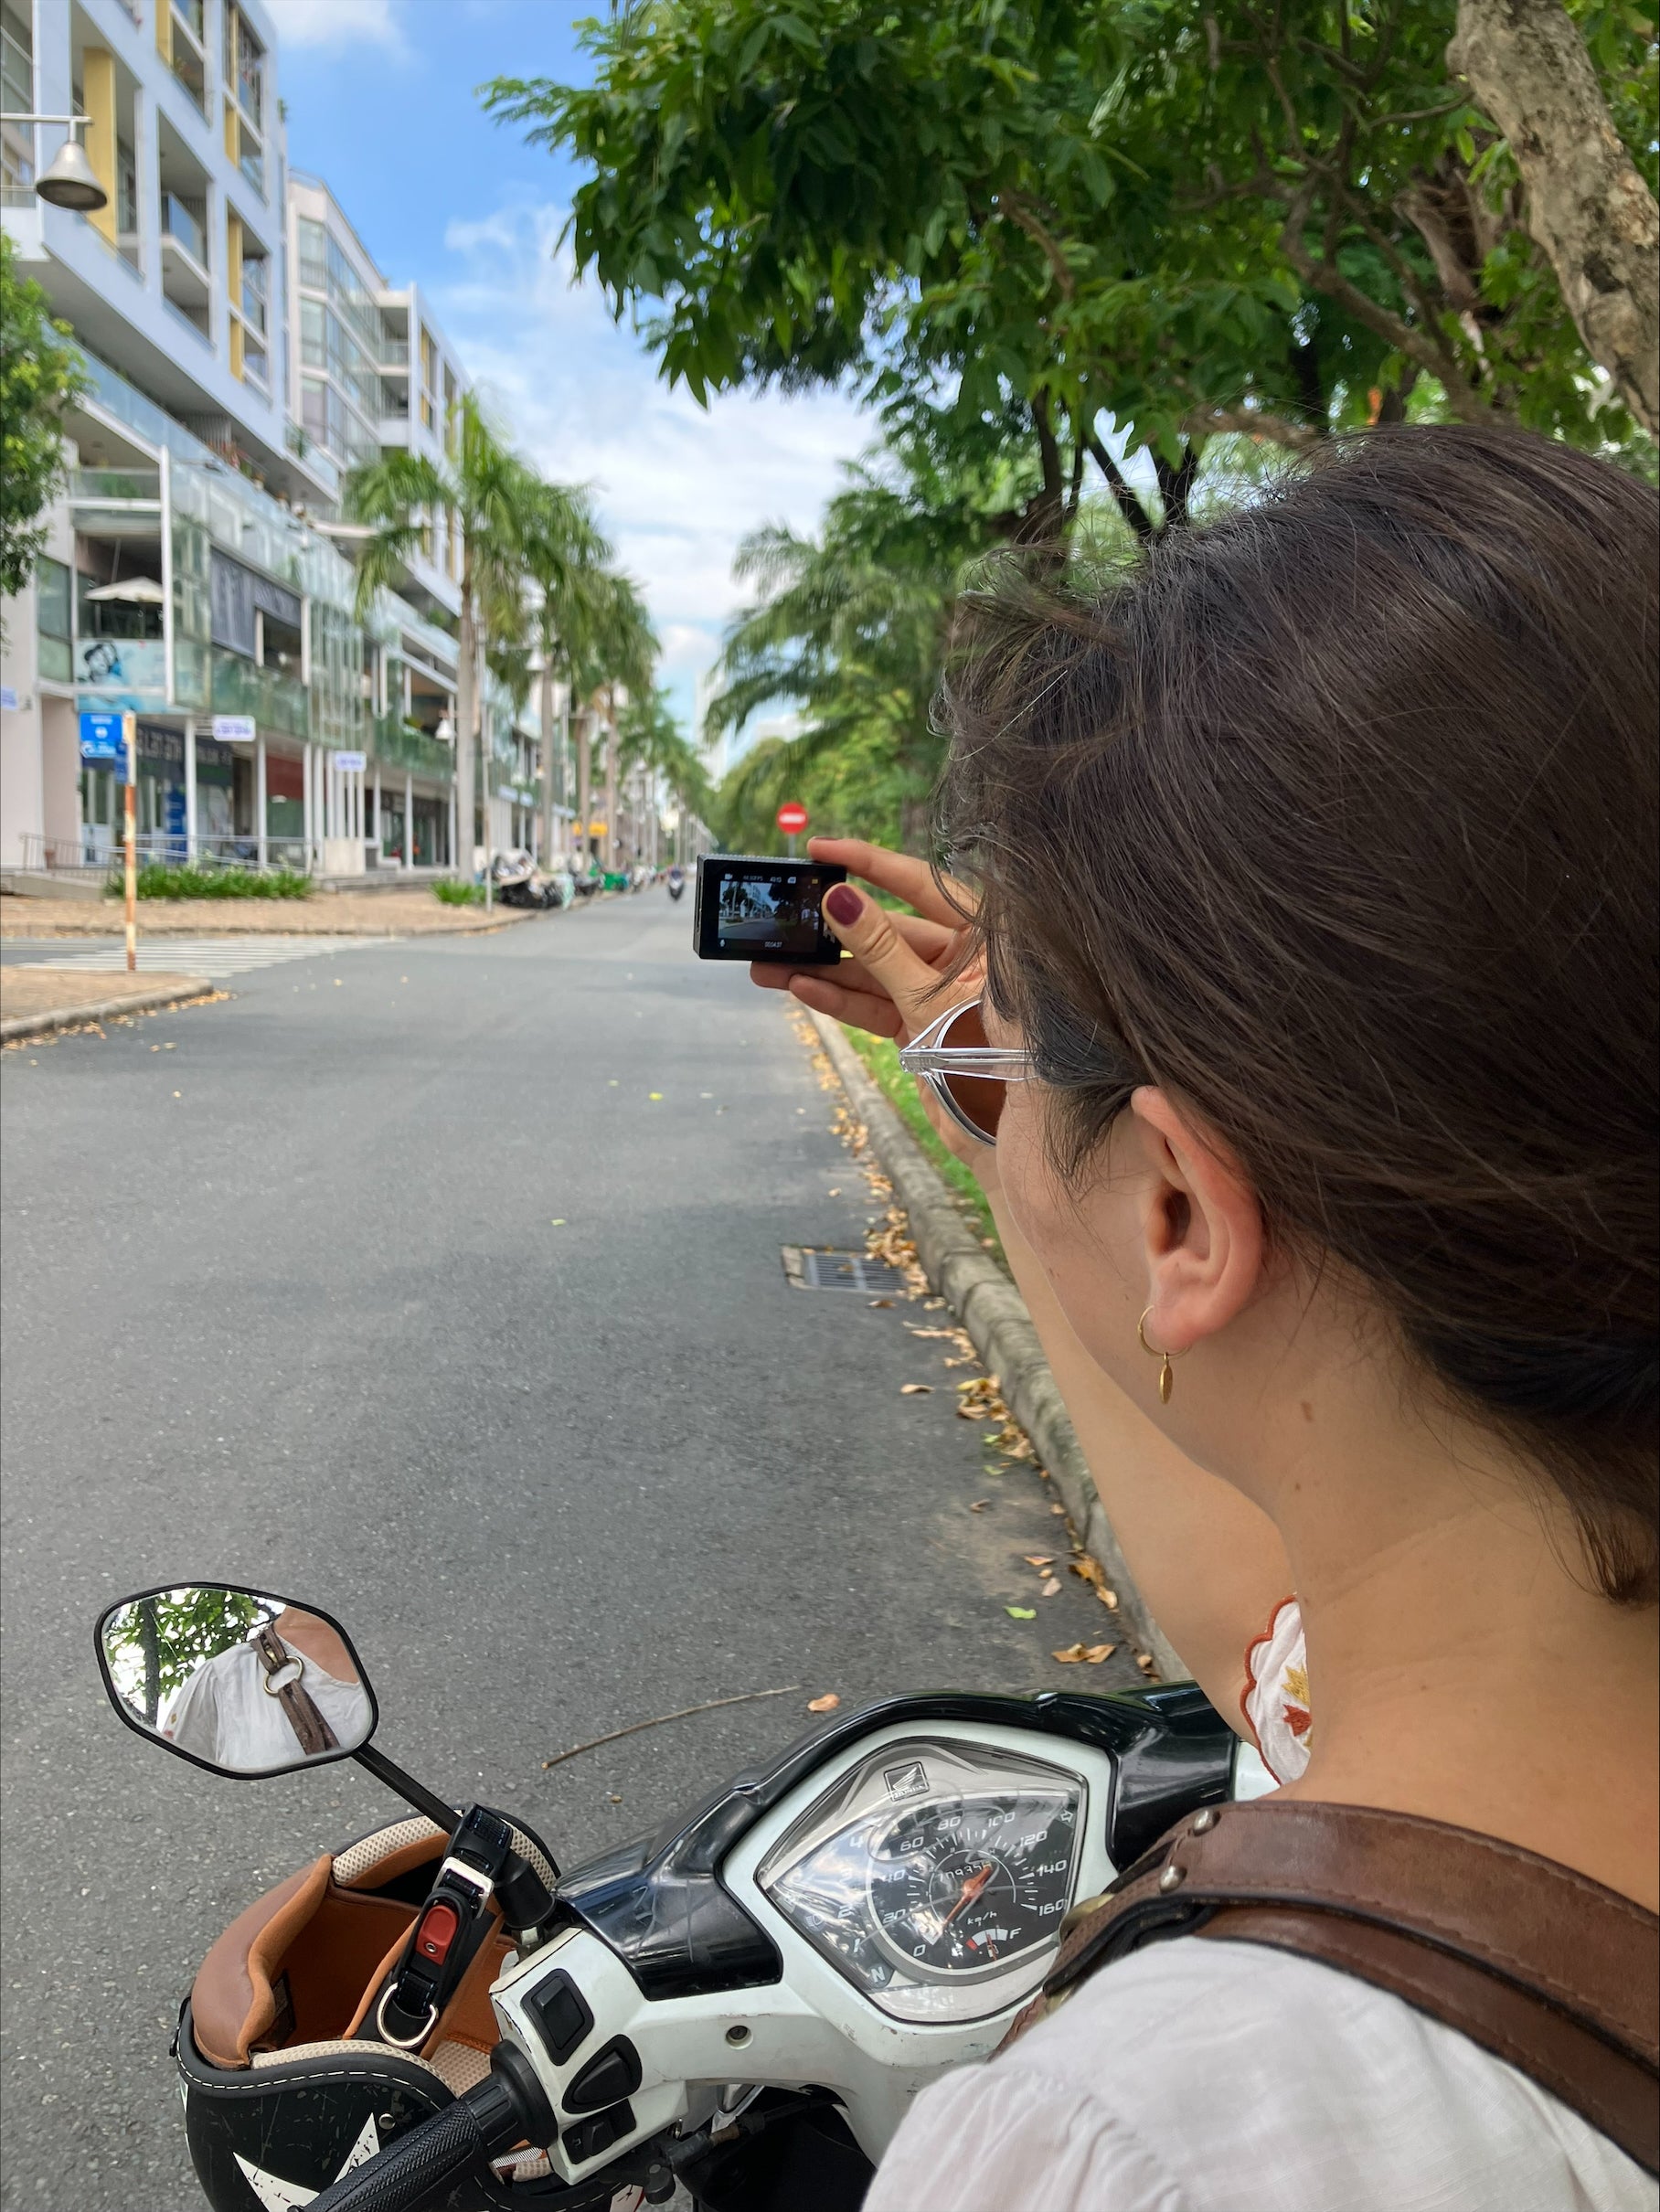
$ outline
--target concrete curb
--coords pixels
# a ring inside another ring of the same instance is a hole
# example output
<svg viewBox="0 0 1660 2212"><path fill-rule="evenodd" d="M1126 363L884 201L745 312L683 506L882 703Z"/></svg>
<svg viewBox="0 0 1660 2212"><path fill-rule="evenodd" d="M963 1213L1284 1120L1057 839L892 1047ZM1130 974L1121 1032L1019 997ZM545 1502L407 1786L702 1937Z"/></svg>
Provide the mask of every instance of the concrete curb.
<svg viewBox="0 0 1660 2212"><path fill-rule="evenodd" d="M1150 1616L1119 1547L1036 1330L1017 1289L968 1227L958 1201L867 1072L836 1022L807 1011L857 1119L866 1126L873 1151L910 1222L920 1260L931 1283L959 1318L1018 1424L1031 1438L1077 1532L1119 1596L1118 1622L1138 1649L1149 1654L1165 1681L1186 1680L1189 1671Z"/></svg>
<svg viewBox="0 0 1660 2212"><path fill-rule="evenodd" d="M149 1011L200 998L216 988L208 978L190 978L180 984L75 1007L63 1007L0 1021L0 1043L41 1035L61 1028L68 1028L112 1019L122 1015Z"/></svg>

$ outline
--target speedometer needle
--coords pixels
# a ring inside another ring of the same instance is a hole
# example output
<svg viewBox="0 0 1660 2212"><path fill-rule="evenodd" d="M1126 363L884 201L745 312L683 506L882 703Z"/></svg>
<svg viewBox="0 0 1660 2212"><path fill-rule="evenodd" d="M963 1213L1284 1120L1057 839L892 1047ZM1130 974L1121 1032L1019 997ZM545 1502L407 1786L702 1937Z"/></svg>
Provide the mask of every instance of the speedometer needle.
<svg viewBox="0 0 1660 2212"><path fill-rule="evenodd" d="M976 1899L992 1878L994 1871L993 1866L987 1862L975 1873L965 1879L958 1899L941 1923L942 1929L948 1927L963 1908Z"/></svg>

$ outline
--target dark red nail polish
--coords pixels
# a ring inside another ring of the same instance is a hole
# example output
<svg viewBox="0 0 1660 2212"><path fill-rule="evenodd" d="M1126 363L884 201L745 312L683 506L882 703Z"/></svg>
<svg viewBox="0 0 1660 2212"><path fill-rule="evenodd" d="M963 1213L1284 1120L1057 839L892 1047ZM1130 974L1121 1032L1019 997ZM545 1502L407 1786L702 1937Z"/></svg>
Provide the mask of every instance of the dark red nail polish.
<svg viewBox="0 0 1660 2212"><path fill-rule="evenodd" d="M849 926L858 920L863 902L859 894L849 886L838 884L826 894L824 903L825 911L833 920L844 927Z"/></svg>

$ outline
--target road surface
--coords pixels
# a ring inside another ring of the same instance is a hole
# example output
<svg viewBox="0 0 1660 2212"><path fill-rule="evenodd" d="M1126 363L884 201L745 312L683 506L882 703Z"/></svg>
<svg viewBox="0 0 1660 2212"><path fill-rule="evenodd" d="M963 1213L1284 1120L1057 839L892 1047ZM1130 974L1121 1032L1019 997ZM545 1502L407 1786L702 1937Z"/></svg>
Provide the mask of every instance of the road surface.
<svg viewBox="0 0 1660 2212"><path fill-rule="evenodd" d="M379 1696L383 1748L437 1788L523 1813L569 1863L641 1831L807 1725L806 1699L833 1691L846 1703L910 1686L1116 1686L1134 1670L1057 1666L1050 1648L1111 1632L1081 1582L1044 1601L1022 1554L1058 1547L1044 1487L1026 1470L989 1478L936 1341L908 1333L940 1317L785 1286L782 1246L861 1248L870 1202L780 1002L688 952L689 916L657 890L480 937L335 948L234 975L234 999L0 1055L4 1095L5 2176L6 2212L186 2212L200 2202L189 2177L167 2045L179 1998L209 1941L261 1889L399 1808L349 1764L253 1784L218 1780L141 1744L104 1708L90 1657L93 1614L113 1597L169 1579L239 1578L335 1611L353 1630ZM792 1694L639 1734L545 1772L541 1761L573 1744L686 1705L789 1685Z"/></svg>

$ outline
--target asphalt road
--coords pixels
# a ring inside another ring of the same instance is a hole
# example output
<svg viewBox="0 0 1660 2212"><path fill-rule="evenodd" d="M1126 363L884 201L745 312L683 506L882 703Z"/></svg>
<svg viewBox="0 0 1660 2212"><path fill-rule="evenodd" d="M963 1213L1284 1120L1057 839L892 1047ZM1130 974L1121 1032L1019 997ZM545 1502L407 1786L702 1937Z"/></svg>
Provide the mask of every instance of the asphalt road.
<svg viewBox="0 0 1660 2212"><path fill-rule="evenodd" d="M647 1827L807 1725L806 1698L834 1690L846 1704L900 1688L1118 1684L1133 1667L1060 1668L1049 1650L1109 1629L1080 1583L1042 1601L1022 1554L1056 1547L1045 1488L1027 1471L986 1476L978 1430L952 1416L954 1380L920 1309L786 1287L782 1245L860 1247L870 1198L830 1128L827 1102L777 1002L688 953L689 917L660 890L482 938L410 941L314 956L237 978L234 999L2 1054L4 1300L5 2159L0 2204L71 2212L187 2212L201 2202L189 2177L167 2045L179 1997L210 1940L256 1893L399 1808L350 1764L250 1785L215 1779L141 1744L104 1707L90 1656L93 1615L114 1596L166 1579L239 1579L329 1608L353 1629L379 1695L383 1748L439 1789L521 1812L569 1863ZM676 1707L790 1684L793 1695L672 1724L543 1771L554 1751Z"/></svg>

